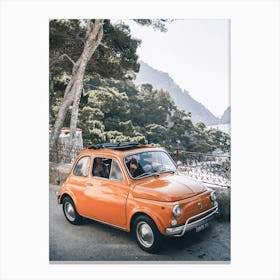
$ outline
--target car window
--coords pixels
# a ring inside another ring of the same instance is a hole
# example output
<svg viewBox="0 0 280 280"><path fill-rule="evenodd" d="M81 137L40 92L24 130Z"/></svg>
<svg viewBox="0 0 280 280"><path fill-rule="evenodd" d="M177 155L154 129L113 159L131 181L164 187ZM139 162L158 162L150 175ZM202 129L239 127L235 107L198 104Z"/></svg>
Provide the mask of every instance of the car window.
<svg viewBox="0 0 280 280"><path fill-rule="evenodd" d="M92 171L92 175L95 177L109 178L110 171L111 167L112 159L100 157L98 157L94 158L94 159Z"/></svg>
<svg viewBox="0 0 280 280"><path fill-rule="evenodd" d="M163 151L151 151L147 152L144 152L132 154L125 157L125 164L129 173L132 178L139 179L146 176L150 176L154 174L157 174L165 172L175 172L176 168L175 164L167 153Z"/></svg>
<svg viewBox="0 0 280 280"><path fill-rule="evenodd" d="M120 168L119 164L114 160L112 162L110 174L110 180L122 181L123 179L123 175Z"/></svg>
<svg viewBox="0 0 280 280"><path fill-rule="evenodd" d="M121 171L120 167L116 160L115 160L108 158L100 157L96 157L93 162L92 175L92 176L97 177L105 178L111 180L118 181L122 181L123 179L123 175Z"/></svg>
<svg viewBox="0 0 280 280"><path fill-rule="evenodd" d="M89 168L90 158L87 156L80 158L75 167L73 173L76 176L80 176L87 177L89 172Z"/></svg>

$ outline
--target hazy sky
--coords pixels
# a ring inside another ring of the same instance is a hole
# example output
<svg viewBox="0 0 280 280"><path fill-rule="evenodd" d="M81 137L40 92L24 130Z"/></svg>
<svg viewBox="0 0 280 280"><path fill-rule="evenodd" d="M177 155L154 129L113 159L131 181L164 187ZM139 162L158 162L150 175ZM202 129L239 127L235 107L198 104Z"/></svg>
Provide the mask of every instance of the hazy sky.
<svg viewBox="0 0 280 280"><path fill-rule="evenodd" d="M154 68L168 73L171 77L179 86L188 91L192 97L207 107L215 116L221 116L230 103L229 92L229 20L225 19L189 19L187 20L178 20L168 24L168 30L166 33L155 31L150 27L143 27L131 21L125 21L130 25L133 36L142 40L141 48L139 47L138 52L140 59L147 63Z"/></svg>

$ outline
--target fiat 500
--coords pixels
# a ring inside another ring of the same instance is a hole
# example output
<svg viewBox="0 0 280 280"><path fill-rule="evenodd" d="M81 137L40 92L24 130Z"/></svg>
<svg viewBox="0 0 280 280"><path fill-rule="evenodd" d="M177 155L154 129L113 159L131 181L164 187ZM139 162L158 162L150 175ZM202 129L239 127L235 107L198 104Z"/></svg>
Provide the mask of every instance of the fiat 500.
<svg viewBox="0 0 280 280"><path fill-rule="evenodd" d="M61 187L58 196L58 202L62 207L66 219L72 224L76 225L80 223L83 217L89 218L118 228L133 233L138 244L142 249L150 253L154 253L159 249L162 242L163 236L174 237L179 237L192 230L200 231L205 228L218 210L215 193L201 184L187 178L179 173L173 160L164 149L151 146L145 146L129 142L127 143L109 143L93 145L82 151L75 161L68 177Z"/></svg>

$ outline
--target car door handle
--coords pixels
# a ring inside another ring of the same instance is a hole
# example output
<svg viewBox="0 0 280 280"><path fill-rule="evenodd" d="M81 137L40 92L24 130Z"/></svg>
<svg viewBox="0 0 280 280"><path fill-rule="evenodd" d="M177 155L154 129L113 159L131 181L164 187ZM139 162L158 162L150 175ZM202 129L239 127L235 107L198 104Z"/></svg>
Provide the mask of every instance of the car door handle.
<svg viewBox="0 0 280 280"><path fill-rule="evenodd" d="M86 184L87 187L92 187L94 185L92 183L88 182Z"/></svg>

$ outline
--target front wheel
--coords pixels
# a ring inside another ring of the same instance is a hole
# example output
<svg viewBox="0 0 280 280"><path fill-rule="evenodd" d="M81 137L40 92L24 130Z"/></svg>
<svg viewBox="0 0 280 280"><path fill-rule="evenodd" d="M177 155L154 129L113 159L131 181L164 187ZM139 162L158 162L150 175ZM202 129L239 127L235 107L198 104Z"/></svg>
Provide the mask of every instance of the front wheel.
<svg viewBox="0 0 280 280"><path fill-rule="evenodd" d="M142 215L138 217L137 217L134 223L133 232L137 242L140 247L145 251L150 253L154 253L158 251L160 247L162 240L162 236L158 230L157 227L153 221L153 220L146 216Z"/></svg>
<svg viewBox="0 0 280 280"><path fill-rule="evenodd" d="M80 216L76 210L75 206L71 198L69 197L65 197L62 202L63 211L66 218L70 223L76 225L80 224L82 220L82 216Z"/></svg>

